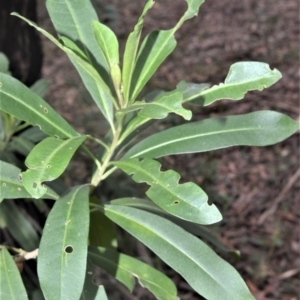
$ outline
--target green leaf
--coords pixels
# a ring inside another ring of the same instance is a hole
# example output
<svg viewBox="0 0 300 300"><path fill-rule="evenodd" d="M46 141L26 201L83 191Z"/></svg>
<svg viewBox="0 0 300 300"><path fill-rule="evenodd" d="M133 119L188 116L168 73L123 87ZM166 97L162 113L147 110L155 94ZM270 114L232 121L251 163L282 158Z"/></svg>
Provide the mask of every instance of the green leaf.
<svg viewBox="0 0 300 300"><path fill-rule="evenodd" d="M86 87L92 96L93 99L101 111L112 127L113 127L113 114L112 103L115 101L112 95L109 87L92 64L77 54L79 52L72 49L78 48L76 44L72 41L68 39L67 45L72 48L69 48L63 45L49 33L36 25L36 24L25 18L16 13L12 13L12 15L19 17L44 35L50 40L57 46L67 54L77 69ZM67 40L65 36L63 40L65 44Z"/></svg>
<svg viewBox="0 0 300 300"><path fill-rule="evenodd" d="M279 80L282 76L280 72L277 69L271 70L268 64L259 62L239 62L232 65L226 78L224 83L212 87L203 91L195 91L194 95L184 100L184 102L188 101L192 101L192 103L204 106L208 105L218 100L223 99L238 100L243 99L247 92L253 90L258 90L260 91L272 85Z"/></svg>
<svg viewBox="0 0 300 300"><path fill-rule="evenodd" d="M45 181L52 181L60 176L68 165L73 155L79 146L83 143L87 136L81 136L65 140L61 140L50 137L37 144L26 159L25 163L28 168L25 172L22 173L23 180L23 184L27 191L31 194L33 198L40 198L47 192L47 188L41 184Z"/></svg>
<svg viewBox="0 0 300 300"><path fill-rule="evenodd" d="M202 189L195 184L191 182L179 184L180 175L173 170L169 170L165 172L160 172L160 163L151 159L145 159L141 161L137 159L129 159L112 163L121 169L129 175L134 174L132 178L134 181L139 183L144 182L151 186L146 194L150 199L163 209L171 214L176 216L182 219L201 224L212 224L222 220L222 216L215 205L208 205L207 201L208 197Z"/></svg>
<svg viewBox="0 0 300 300"><path fill-rule="evenodd" d="M104 287L96 285L93 281L95 276L97 276L95 273L95 268L90 260L90 259L87 260L86 275L83 290L81 296L79 300L108 300Z"/></svg>
<svg viewBox="0 0 300 300"><path fill-rule="evenodd" d="M130 94L130 102L134 101L142 89L160 65L165 59L175 48L177 43L174 36L175 33L179 28L187 19L191 18L197 14L200 6L205 0L186 0L188 8L177 24L172 29L168 30L158 31L154 31L147 35L144 40L138 53L132 77L131 87Z"/></svg>
<svg viewBox="0 0 300 300"><path fill-rule="evenodd" d="M193 83L189 83L185 81L180 81L177 86L177 90L181 92L183 94L183 98L182 103L187 102L193 100L197 95L201 94L204 90L208 89L210 85L206 83L198 84Z"/></svg>
<svg viewBox="0 0 300 300"><path fill-rule="evenodd" d="M105 205L105 213L108 217L143 243L161 258L165 262L182 276L189 283L192 288L206 299L215 299L230 300L235 299L252 300L256 299L250 293L246 285L236 270L214 252L204 243L200 240L164 218L134 208L116 205Z"/></svg>
<svg viewBox="0 0 300 300"><path fill-rule="evenodd" d="M31 127L27 129L20 134L19 137L25 138L25 139L34 143L35 143L39 142L47 137L47 135L40 130L39 129L38 127Z"/></svg>
<svg viewBox="0 0 300 300"><path fill-rule="evenodd" d="M4 200L0 205L0 208L2 212L2 216L6 224L8 230L14 238L21 246L25 251L31 251L39 247L39 237L36 231L32 225L13 202L13 201Z"/></svg>
<svg viewBox="0 0 300 300"><path fill-rule="evenodd" d="M132 257L119 253L115 251L99 247L97 248L93 247L89 247L88 256L94 264L105 270L121 282L132 292L135 283L134 278L135 276L141 285L146 288L155 295L157 299L166 300L173 300L178 299L176 295L177 291L174 284L167 276L148 265Z"/></svg>
<svg viewBox="0 0 300 300"><path fill-rule="evenodd" d="M20 82L7 74L0 73L0 109L10 114L35 126L38 126L42 131L51 136L57 136L62 139L78 136L78 133L48 104L36 94Z"/></svg>
<svg viewBox="0 0 300 300"><path fill-rule="evenodd" d="M122 75L123 87L123 91L126 104L129 102L129 95L132 77L133 72L136 61L137 52L141 34L144 22L144 19L148 11L154 4L154 0L148 0L145 5L143 11L136 24L134 28L133 32L131 32L127 40L125 47L123 62L123 70Z"/></svg>
<svg viewBox="0 0 300 300"><path fill-rule="evenodd" d="M229 253L236 257L240 257L239 251L234 249L230 249L224 246L215 235L213 235L207 227L202 225L186 221L173 216L163 210L158 206L151 201L139 198L121 198L110 201L110 204L115 205L128 206L143 210L163 217L169 220L182 228L188 232L199 237L203 238L208 241L213 245L220 251L224 253Z"/></svg>
<svg viewBox="0 0 300 300"><path fill-rule="evenodd" d="M15 166L11 164L7 163L3 161L0 161L0 187L1 185L0 194L0 198L7 199L31 198L32 198L31 194L24 188L22 181L21 170ZM47 186L47 192L43 196L43 198L57 200L59 196L51 189Z"/></svg>
<svg viewBox="0 0 300 300"><path fill-rule="evenodd" d="M98 45L102 51L106 59L107 64L110 68L115 64L119 65L119 46L117 38L113 31L108 27L96 21L93 21L92 24L93 31Z"/></svg>
<svg viewBox="0 0 300 300"><path fill-rule="evenodd" d="M28 297L20 275L20 273L13 259L9 253L4 247L0 251L0 285L1 295L0 293L1 300L9 299L10 300L28 300Z"/></svg>
<svg viewBox="0 0 300 300"><path fill-rule="evenodd" d="M46 95L48 91L49 87L49 82L43 79L38 79L30 88L31 90L42 98L44 98Z"/></svg>
<svg viewBox="0 0 300 300"><path fill-rule="evenodd" d="M7 150L10 151L14 151L19 153L25 156L25 157L28 155L35 145L30 141L22 137L18 136L13 136L7 147Z"/></svg>
<svg viewBox="0 0 300 300"><path fill-rule="evenodd" d="M202 152L240 145L251 146L263 146L275 144L289 137L299 129L299 123L284 114L272 111L259 111L242 115L213 118L174 127L150 136L134 146L127 152L124 158L133 157L144 157L155 158L175 154Z"/></svg>
<svg viewBox="0 0 300 300"><path fill-rule="evenodd" d="M82 291L86 270L87 245L89 224L89 185L75 186L70 190L56 202L47 219L40 244L38 260L38 274L42 290L46 299L79 299Z"/></svg>
<svg viewBox="0 0 300 300"><path fill-rule="evenodd" d="M94 246L100 246L113 249L117 248L117 235L116 231L115 224L101 212L98 210L94 211L91 211L90 216L89 242L89 245ZM100 204L100 200L95 197L90 197L90 203Z"/></svg>
<svg viewBox="0 0 300 300"><path fill-rule="evenodd" d="M0 52L0 73L4 73L9 75L11 74L9 70L9 61L7 57L4 53Z"/></svg>

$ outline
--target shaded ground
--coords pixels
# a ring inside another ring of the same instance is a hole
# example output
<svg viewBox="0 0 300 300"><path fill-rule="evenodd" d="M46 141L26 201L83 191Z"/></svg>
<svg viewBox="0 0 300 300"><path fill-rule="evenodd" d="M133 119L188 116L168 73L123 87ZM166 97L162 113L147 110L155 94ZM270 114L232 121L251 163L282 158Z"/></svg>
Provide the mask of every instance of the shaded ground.
<svg viewBox="0 0 300 300"><path fill-rule="evenodd" d="M224 215L224 221L219 225L212 228L221 238L225 245L241 251L241 261L230 261L242 274L251 290L258 300L268 299L289 300L299 299L300 251L299 226L299 175L299 133L274 147L258 148L249 148L243 147L226 149L205 154L197 154L167 158L164 162L166 167L171 167L180 172L185 180L189 180L198 183L222 210ZM149 88L172 90L181 79L198 83L205 82L216 84L223 81L231 64L240 60L263 61L280 70L283 75L282 80L271 88L260 92L249 93L245 100L238 102L222 101L205 108L195 108L194 120L216 116L245 113L257 110L270 109L285 113L295 119L299 117L299 2L295 0L276 2L269 0L256 1L252 0L208 0L201 8L198 18L186 22L176 35L178 39L178 48L167 60L149 84ZM43 75L51 84L47 99L67 119L80 131L91 132L100 137L105 133L106 124L99 116L97 109L83 87L77 75L65 56L48 41L43 40L45 56ZM181 0L159 0L145 21L145 32L158 28L170 28L181 15L185 8L185 2ZM116 1L101 0L101 5L112 4L120 16L113 28L123 43L142 10L142 1ZM79 159L71 167L74 183L85 181L88 174ZM174 279L180 288L181 299L200 299L186 285L182 280L174 275ZM50 22L40 0L40 25L52 31ZM125 299L153 299L149 296L141 296L142 290L137 290L135 295ZM136 251L142 257L149 252L142 247ZM181 122L175 118L169 122ZM169 127L167 122L159 126Z"/></svg>

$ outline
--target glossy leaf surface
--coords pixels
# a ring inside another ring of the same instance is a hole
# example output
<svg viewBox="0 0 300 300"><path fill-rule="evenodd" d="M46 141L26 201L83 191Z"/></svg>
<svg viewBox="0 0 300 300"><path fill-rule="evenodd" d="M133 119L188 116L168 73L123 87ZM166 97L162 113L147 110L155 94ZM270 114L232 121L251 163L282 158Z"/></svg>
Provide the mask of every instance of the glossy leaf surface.
<svg viewBox="0 0 300 300"><path fill-rule="evenodd" d="M265 146L277 143L289 137L299 129L299 123L284 114L272 111L259 111L248 114L207 119L200 121L174 127L155 134L143 140L130 149L124 157L146 157L155 158L167 155L189 153L209 151L238 145L253 146Z"/></svg>
<svg viewBox="0 0 300 300"><path fill-rule="evenodd" d="M4 200L0 205L0 209L2 212L2 216L6 224L7 229L14 238L20 245L24 250L28 251L32 251L39 247L39 237L35 229L31 223L27 218L29 216L24 216L16 205L13 201Z"/></svg>
<svg viewBox="0 0 300 300"><path fill-rule="evenodd" d="M38 260L38 274L41 287L46 299L79 299L83 288L86 270L87 245L89 224L89 185L75 186L70 190L56 202L47 219L40 244Z"/></svg>
<svg viewBox="0 0 300 300"><path fill-rule="evenodd" d="M31 198L32 196L24 187L22 181L21 174L21 170L15 166L11 164L7 163L3 161L0 161L0 198L7 199ZM59 196L51 189L47 186L47 192L43 196L43 198L57 200Z"/></svg>
<svg viewBox="0 0 300 300"><path fill-rule="evenodd" d="M239 62L232 65L226 78L225 82L199 92L195 92L194 95L184 100L185 101L192 101L192 103L205 106L210 104L218 100L223 99L239 100L244 98L245 94L249 91L254 90L262 90L272 85L281 78L281 73L277 69L271 70L268 64L259 62Z"/></svg>
<svg viewBox="0 0 300 300"><path fill-rule="evenodd" d="M143 11L136 24L134 28L133 32L131 32L126 42L123 61L123 67L122 78L124 93L124 97L127 104L129 101L129 95L132 77L133 72L137 54L138 50L139 43L144 22L144 18L149 10L154 4L154 0L148 0L145 5Z"/></svg>
<svg viewBox="0 0 300 300"><path fill-rule="evenodd" d="M250 293L246 285L236 270L214 252L204 243L200 240L164 218L155 215L138 209L117 205L105 205L105 214L116 223L135 237L148 247L165 262L182 276L191 286L194 290L207 299L215 299L230 300L235 299L252 300L256 299Z"/></svg>
<svg viewBox="0 0 300 300"><path fill-rule="evenodd" d="M101 248L89 247L88 255L92 262L109 273L124 284L131 292L135 283L134 277L137 278L140 284L154 294L157 299L166 300L173 300L178 299L176 295L177 293L176 287L172 281L162 273L148 265L132 257L109 249Z"/></svg>
<svg viewBox="0 0 300 300"><path fill-rule="evenodd" d="M68 165L73 155L79 146L83 143L87 136L80 136L66 140L61 140L50 137L37 144L25 161L26 166L28 167L27 171L22 173L23 180L23 184L27 191L35 198L40 198L47 192L47 188L41 184L45 181L52 181L60 176Z"/></svg>
<svg viewBox="0 0 300 300"><path fill-rule="evenodd" d="M186 0L188 7L186 11L177 24L171 30L154 31L147 35L144 40L138 53L134 70L132 78L131 86L130 99L131 103L136 98L142 89L160 65L166 58L175 48L177 44L174 35L178 29L186 20L191 18L197 14L200 6L205 0Z"/></svg>
<svg viewBox="0 0 300 300"><path fill-rule="evenodd" d="M35 126L38 126L42 131L51 136L57 136L63 139L79 135L61 116L57 114L55 110L41 98L36 94L20 82L12 77L11 76L0 73L0 109L10 114Z"/></svg>
<svg viewBox="0 0 300 300"><path fill-rule="evenodd" d="M9 253L4 247L0 251L0 299L3 300L7 299L12 300L28 300L28 297L20 275L20 273L13 259Z"/></svg>
<svg viewBox="0 0 300 300"><path fill-rule="evenodd" d="M113 126L113 115L112 104L114 100L109 87L92 64L88 60L88 56L81 57L77 52L84 53L78 47L72 40L68 40L66 37L61 40L68 46L65 46L62 44L50 34L46 31L39 27L34 23L16 13L11 14L18 17L19 17L44 35L57 46L67 54L74 64L78 71L86 87L92 96L93 99L109 123ZM73 50L75 49L79 49L78 51Z"/></svg>
<svg viewBox="0 0 300 300"><path fill-rule="evenodd" d="M130 159L126 160L122 160L118 162L114 162L114 164L128 174L134 174L132 178L137 183L145 182L151 186L146 193L147 196L164 210L182 219L201 224L212 224L221 220L222 216L215 205L208 205L207 201L208 197L202 189L195 184L191 182L179 184L180 175L173 170L169 170L165 172L160 171L161 166L159 162L151 159L145 159L141 161L137 159Z"/></svg>

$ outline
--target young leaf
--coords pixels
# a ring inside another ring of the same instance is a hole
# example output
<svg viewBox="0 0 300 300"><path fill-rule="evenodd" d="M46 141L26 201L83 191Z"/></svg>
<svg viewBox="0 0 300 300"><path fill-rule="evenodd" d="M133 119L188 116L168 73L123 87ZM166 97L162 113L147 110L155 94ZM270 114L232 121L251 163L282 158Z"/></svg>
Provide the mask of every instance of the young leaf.
<svg viewBox="0 0 300 300"><path fill-rule="evenodd" d="M232 65L226 78L225 82L202 91L197 91L187 99L184 99L184 102L190 101L195 104L206 106L218 100L223 99L238 100L243 99L247 92L253 90L258 90L260 91L272 85L279 80L282 76L280 72L277 69L271 70L268 64L259 62L239 62Z"/></svg>
<svg viewBox="0 0 300 300"><path fill-rule="evenodd" d="M201 224L212 224L220 221L222 217L216 206L207 204L208 197L202 189L195 184L190 182L182 184L179 184L180 175L173 170L169 170L165 172L161 172L160 169L161 165L157 161L150 159L145 159L141 161L137 159L127 159L112 163L128 174L134 174L132 178L134 181L139 183L144 182L151 186L146 194L150 199L163 209L171 214L176 216L182 219Z"/></svg>
<svg viewBox="0 0 300 300"><path fill-rule="evenodd" d="M20 275L20 273L14 261L8 251L3 247L0 251L0 290L1 288L0 298L4 300L7 299L29 300Z"/></svg>
<svg viewBox="0 0 300 300"><path fill-rule="evenodd" d="M73 51L72 49L77 48L76 44L69 39L67 43L68 46L73 45L69 48L63 45L49 33L36 25L36 24L25 18L16 13L12 13L12 15L19 17L44 35L50 40L57 46L67 54L74 64L80 74L85 85L92 96L92 97L99 108L112 127L113 127L113 113L112 104L114 100L109 87L105 82L91 63L80 56L77 51ZM67 40L66 36L63 41Z"/></svg>
<svg viewBox="0 0 300 300"><path fill-rule="evenodd" d="M154 294L157 299L166 300L173 300L178 299L176 287L172 281L162 273L148 265L134 258L109 249L101 248L89 247L88 256L94 264L103 269L127 286L127 287L131 292L134 286L134 276L138 279L140 284Z"/></svg>
<svg viewBox="0 0 300 300"><path fill-rule="evenodd" d="M186 20L191 18L197 14L200 6L205 0L186 0L188 7L186 11L177 24L171 30L154 31L147 35L144 40L138 53L132 77L130 92L130 102L132 103L136 98L142 89L160 65L165 59L175 48L177 43L174 37L175 33L179 28Z"/></svg>
<svg viewBox="0 0 300 300"><path fill-rule="evenodd" d="M87 245L89 224L89 185L75 186L70 190L56 202L47 219L40 244L38 260L38 274L42 290L46 299L79 299L82 291L86 270Z"/></svg>
<svg viewBox="0 0 300 300"><path fill-rule="evenodd" d="M203 152L227 147L240 145L253 146L263 146L275 144L289 137L299 129L299 123L284 114L272 111L259 111L242 115L219 117L177 126L155 134L143 140L130 149L123 158L134 157L142 157L157 158L167 155L188 153Z"/></svg>
<svg viewBox="0 0 300 300"><path fill-rule="evenodd" d="M2 212L2 216L6 224L7 228L10 233L23 249L27 251L31 251L39 247L39 237L36 231L32 225L24 215L20 211L18 207L12 201L4 200L0 205L0 209Z"/></svg>
<svg viewBox="0 0 300 300"><path fill-rule="evenodd" d="M133 72L136 59L137 52L143 25L145 17L148 11L154 4L154 0L148 0L145 5L143 11L136 24L133 32L131 32L127 40L124 53L123 64L123 70L122 74L123 88L124 97L127 104L129 101L129 95L132 77Z"/></svg>
<svg viewBox="0 0 300 300"><path fill-rule="evenodd" d="M83 143L87 136L81 136L65 140L61 140L50 137L37 144L26 159L25 163L28 168L25 172L22 173L23 180L23 184L27 191L31 194L33 198L40 198L47 192L47 188L41 184L45 181L52 181L60 176L68 165L73 155L79 146Z"/></svg>
<svg viewBox="0 0 300 300"><path fill-rule="evenodd" d="M250 293L246 285L236 270L214 252L204 243L200 240L166 219L138 209L117 205L105 205L105 213L108 217L143 243L148 247L166 263L176 271L183 276L195 291L207 299L215 299L230 300L235 299L252 300L256 299Z"/></svg>
<svg viewBox="0 0 300 300"><path fill-rule="evenodd" d="M51 136L57 136L63 139L78 136L78 133L48 104L36 94L16 79L6 74L0 73L0 109L10 114L35 126L38 126L42 131Z"/></svg>
<svg viewBox="0 0 300 300"><path fill-rule="evenodd" d="M110 68L114 65L119 63L119 46L117 38L113 31L108 27L96 21L93 21L92 24L93 32L96 39L98 45L102 51L106 59L107 64Z"/></svg>
<svg viewBox="0 0 300 300"><path fill-rule="evenodd" d="M22 181L21 170L15 166L11 164L7 163L3 161L0 161L0 187L1 185L0 194L0 198L7 199L31 198L32 196L24 187ZM47 192L41 198L57 200L59 196L51 189L47 186Z"/></svg>

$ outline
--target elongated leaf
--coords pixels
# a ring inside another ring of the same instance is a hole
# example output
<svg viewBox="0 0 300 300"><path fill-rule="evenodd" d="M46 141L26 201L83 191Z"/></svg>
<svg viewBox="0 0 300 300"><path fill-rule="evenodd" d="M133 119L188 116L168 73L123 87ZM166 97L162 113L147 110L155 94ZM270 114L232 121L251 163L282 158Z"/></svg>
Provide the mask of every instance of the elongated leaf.
<svg viewBox="0 0 300 300"><path fill-rule="evenodd" d="M197 14L200 6L205 0L186 0L188 6L187 10L176 25L172 29L168 30L158 31L154 31L147 35L144 40L139 51L137 56L137 60L135 65L131 84L130 99L131 103L135 100L139 93L160 65L165 59L175 48L177 43L174 37L174 35L177 30L187 19L191 18Z"/></svg>
<svg viewBox="0 0 300 300"><path fill-rule="evenodd" d="M192 103L204 106L208 105L218 100L223 99L239 100L244 98L245 94L249 91L254 90L262 90L272 85L282 77L281 74L277 69L271 70L268 64L259 62L239 62L232 65L226 78L224 83L212 87L203 91L197 91L187 99L184 99L184 102L188 101L192 101Z"/></svg>
<svg viewBox="0 0 300 300"><path fill-rule="evenodd" d="M23 184L27 191L31 194L33 198L40 198L47 192L47 188L41 184L45 181L52 181L57 178L62 174L78 147L83 143L87 136L81 136L65 140L61 140L49 137L38 144L35 147L26 159L25 163L28 168L28 170L22 173L23 180Z"/></svg>
<svg viewBox="0 0 300 300"><path fill-rule="evenodd" d="M234 299L253 300L254 298L250 293L244 282L236 270L215 253L204 243L200 240L164 218L134 208L116 205L105 205L105 214L112 220L139 240L147 246L171 267L185 278L192 288L206 299L215 299L230 300Z"/></svg>
<svg viewBox="0 0 300 300"><path fill-rule="evenodd" d="M36 231L31 224L24 215L20 212L18 208L12 201L5 200L0 204L0 208L3 214L2 215L6 224L8 230L14 238L21 246L25 251L31 251L39 247L39 237Z"/></svg>
<svg viewBox="0 0 300 300"><path fill-rule="evenodd" d="M28 298L26 291L21 278L20 273L14 261L8 251L3 247L0 251L0 292L1 290L0 296L1 300L9 299L10 300L27 300Z"/></svg>
<svg viewBox="0 0 300 300"><path fill-rule="evenodd" d="M103 269L127 286L128 290L132 291L134 284L134 277L136 277L141 285L146 288L155 295L157 299L166 300L173 300L178 299L176 295L177 293L176 287L172 281L162 273L148 265L132 257L119 253L115 251L99 247L97 248L93 247L89 247L88 256L94 264Z"/></svg>
<svg viewBox="0 0 300 300"><path fill-rule="evenodd" d="M134 28L133 32L131 32L127 40L124 53L123 64L123 69L122 76L124 96L126 103L128 103L130 99L129 100L129 95L132 77L133 72L136 59L137 52L143 25L145 17L149 9L153 6L154 2L153 0L148 0L145 5L143 11L136 24Z"/></svg>
<svg viewBox="0 0 300 300"><path fill-rule="evenodd" d="M153 135L143 140L128 151L124 157L149 157L151 158L174 154L203 152L233 146L241 145L252 146L263 146L275 144L289 137L299 129L299 123L284 114L272 111L259 111L242 115L213 118L174 127Z"/></svg>
<svg viewBox="0 0 300 300"><path fill-rule="evenodd" d="M134 174L132 179L138 183L145 182L152 187L145 193L149 198L163 209L171 214L176 216L182 219L201 224L212 224L219 221L223 218L215 205L208 205L207 201L208 197L202 189L195 184L190 182L189 183L179 184L180 175L173 170L169 170L165 172L161 172L160 169L161 165L157 161L149 159L145 159L141 161L137 159L130 159L126 160L122 160L118 162L114 162L114 164L128 174Z"/></svg>
<svg viewBox="0 0 300 300"><path fill-rule="evenodd" d="M1 185L0 194L0 198L7 199L30 198L32 198L31 194L24 188L22 181L21 170L15 166L11 164L7 163L3 161L0 161L0 187ZM47 186L47 192L41 198L57 200L59 196L51 189Z"/></svg>
<svg viewBox="0 0 300 300"><path fill-rule="evenodd" d="M68 40L67 46L73 45L69 48L63 45L49 33L36 25L36 24L25 18L16 13L12 13L12 15L19 17L44 35L50 40L57 46L67 54L74 64L78 71L85 85L92 96L92 97L99 108L112 127L113 127L113 115L112 104L114 100L109 87L105 82L91 63L80 56L77 51L73 51L74 48L77 47L75 43L70 40ZM65 43L67 39L66 37L63 40ZM88 58L88 56L85 57Z"/></svg>
<svg viewBox="0 0 300 300"><path fill-rule="evenodd" d="M187 110L182 107L182 93L176 91L172 92L164 93L156 98L153 102L148 103L145 108L142 109L139 113L139 115L145 117L154 119L158 119L165 118L171 112L182 116L184 119L189 120L191 119L192 115L191 111Z"/></svg>
<svg viewBox="0 0 300 300"><path fill-rule="evenodd" d="M99 286L94 283L93 280L95 276L95 268L90 260L89 258L87 261L86 275L83 290L81 296L79 300L108 300L105 290L103 286Z"/></svg>
<svg viewBox="0 0 300 300"><path fill-rule="evenodd" d="M79 299L82 291L86 270L87 245L89 222L89 185L74 187L56 202L47 219L40 244L38 260L38 274L42 290L46 299Z"/></svg>
<svg viewBox="0 0 300 300"><path fill-rule="evenodd" d="M111 66L115 64L119 65L119 46L117 38L113 31L108 27L96 21L95 20L92 24L93 31L98 45L102 51L106 59L107 64L111 69Z"/></svg>
<svg viewBox="0 0 300 300"><path fill-rule="evenodd" d="M183 94L183 98L182 102L187 102L192 100L199 95L205 90L209 88L209 84L205 83L200 84L190 83L189 83L185 81L181 81L177 86L177 90L178 90Z"/></svg>
<svg viewBox="0 0 300 300"><path fill-rule="evenodd" d="M79 135L61 116L56 113L54 109L36 94L20 82L12 77L11 76L0 73L0 109L10 114L35 126L38 126L42 131L51 136L57 136L62 139L77 136Z"/></svg>
<svg viewBox="0 0 300 300"><path fill-rule="evenodd" d="M227 253L233 254L235 256L239 257L239 251L234 249L230 249L224 246L207 228L207 226L205 226L193 223L177 218L171 215L163 210L158 206L151 201L143 199L137 198L121 198L114 200L110 201L110 204L115 205L128 206L143 210L163 217L169 220L182 228L188 232L205 239L205 240L209 242L222 252Z"/></svg>

